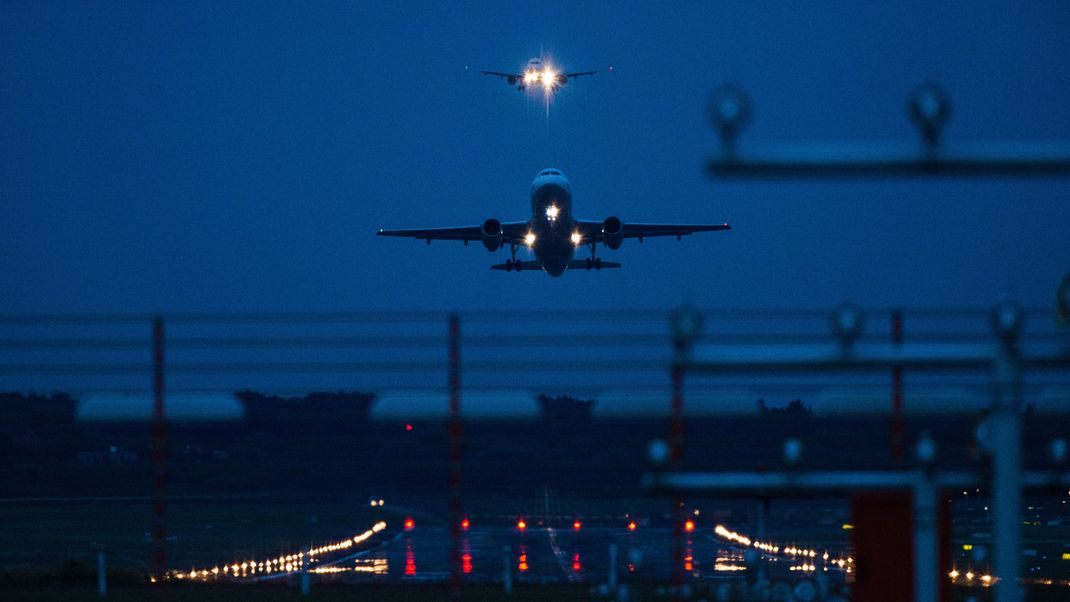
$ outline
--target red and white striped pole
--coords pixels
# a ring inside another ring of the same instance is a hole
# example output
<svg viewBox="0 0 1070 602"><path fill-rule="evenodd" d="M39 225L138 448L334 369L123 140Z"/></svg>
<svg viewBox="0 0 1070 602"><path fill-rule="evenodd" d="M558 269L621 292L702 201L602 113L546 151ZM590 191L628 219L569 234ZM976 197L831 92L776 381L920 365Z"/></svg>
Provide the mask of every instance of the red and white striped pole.
<svg viewBox="0 0 1070 602"><path fill-rule="evenodd" d="M683 469L685 434L683 406L683 367L676 363L672 369L672 397L670 437L670 469L677 472ZM672 557L673 565L672 580L673 592L672 596L674 600L683 599L682 590L685 581L684 560L684 535L683 523L685 519L684 504L682 497L678 495L674 498L672 512L673 544Z"/></svg>
<svg viewBox="0 0 1070 602"><path fill-rule="evenodd" d="M462 534L461 469L463 438L463 426L460 413L460 320L458 314L454 313L449 315L449 419L448 428L449 462L448 470L450 537L451 535L450 558L450 568L451 574L449 596L450 600L459 600L461 596L462 552Z"/></svg>

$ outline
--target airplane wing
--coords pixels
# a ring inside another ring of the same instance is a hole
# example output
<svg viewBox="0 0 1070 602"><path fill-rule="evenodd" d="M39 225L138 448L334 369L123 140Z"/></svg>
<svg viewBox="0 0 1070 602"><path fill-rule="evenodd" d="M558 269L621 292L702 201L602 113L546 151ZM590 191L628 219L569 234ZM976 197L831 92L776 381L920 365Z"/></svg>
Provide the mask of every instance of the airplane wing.
<svg viewBox="0 0 1070 602"><path fill-rule="evenodd" d="M451 240L468 242L482 240L481 226L471 226L421 229L377 230L377 236L409 237L426 241L429 245L432 240ZM521 243L528 230L528 222L510 222L502 224L503 242L508 243Z"/></svg>
<svg viewBox="0 0 1070 602"><path fill-rule="evenodd" d="M507 73L488 71L480 71L484 75L491 75L500 77L505 78L510 78L523 79L523 74Z"/></svg>
<svg viewBox="0 0 1070 602"><path fill-rule="evenodd" d="M587 75L592 75L596 73L596 71L587 71L583 72L579 72L565 73L564 75L569 78L572 78Z"/></svg>
<svg viewBox="0 0 1070 602"><path fill-rule="evenodd" d="M728 230L732 227L728 224L644 224L623 222L623 238L637 238L641 240L647 237L666 236L676 236L678 239L684 235L688 235L698 232ZM602 222L592 221L578 221L583 239L601 241L604 237L602 230Z"/></svg>

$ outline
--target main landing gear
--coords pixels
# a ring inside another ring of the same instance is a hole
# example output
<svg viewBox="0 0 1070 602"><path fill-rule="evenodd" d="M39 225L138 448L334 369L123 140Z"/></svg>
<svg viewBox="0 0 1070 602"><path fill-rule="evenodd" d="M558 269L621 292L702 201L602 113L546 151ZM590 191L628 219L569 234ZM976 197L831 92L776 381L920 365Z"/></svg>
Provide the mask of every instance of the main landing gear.
<svg viewBox="0 0 1070 602"><path fill-rule="evenodd" d="M602 270L602 263L601 259L596 257L596 242L592 241L587 244L591 252L591 258L585 259L585 269L589 270L593 269L598 270Z"/></svg>
<svg viewBox="0 0 1070 602"><path fill-rule="evenodd" d="M516 253L519 245L515 243L510 243L510 247L511 259L505 261L505 271L514 271L522 271L522 261L516 259Z"/></svg>

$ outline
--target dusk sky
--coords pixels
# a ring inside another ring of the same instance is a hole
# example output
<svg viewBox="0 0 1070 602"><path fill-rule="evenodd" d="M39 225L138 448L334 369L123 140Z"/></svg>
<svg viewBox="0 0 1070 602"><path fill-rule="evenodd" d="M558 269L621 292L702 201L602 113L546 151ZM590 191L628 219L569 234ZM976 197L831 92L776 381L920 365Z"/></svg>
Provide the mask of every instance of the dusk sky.
<svg viewBox="0 0 1070 602"><path fill-rule="evenodd" d="M981 142L1070 141L1070 4L1065 2L947 3L829 3L801 8L775 3L441 3L384 3L72 2L0 3L0 313L293 310L667 308L686 301L706 307L830 307L846 299L866 306L986 306L1008 295L1030 306L1051 306L1058 282L1070 269L1070 178L732 182L714 180L704 168L720 147L704 111L709 93L726 81L741 85L755 101L754 119L740 140L743 151L784 143L918 144L904 107L908 91L921 81L936 80L951 94L954 113L943 137L949 148ZM491 272L509 252L488 253L481 245L378 238L376 229L474 225L488 218L527 220L530 180L544 167L560 167L571 180L577 217L650 222L732 223L733 231L624 243L619 251L599 250L623 270L563 274ZM568 70L598 70L596 75L571 82L545 106L479 70L513 70L540 54Z"/></svg>

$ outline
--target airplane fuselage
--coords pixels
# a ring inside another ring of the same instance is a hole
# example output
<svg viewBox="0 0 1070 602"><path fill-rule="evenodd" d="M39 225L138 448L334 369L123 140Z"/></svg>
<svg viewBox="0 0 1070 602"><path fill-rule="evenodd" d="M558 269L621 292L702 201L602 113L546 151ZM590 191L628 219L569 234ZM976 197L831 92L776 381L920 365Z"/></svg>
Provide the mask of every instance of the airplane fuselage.
<svg viewBox="0 0 1070 602"><path fill-rule="evenodd" d="M572 195L568 181L560 171L549 169L539 174L533 182L531 190L531 202L532 216L529 222L530 234L534 236L532 242L527 245L532 251L543 270L552 276L560 276L565 272L578 245L587 241L579 240L572 210Z"/></svg>

